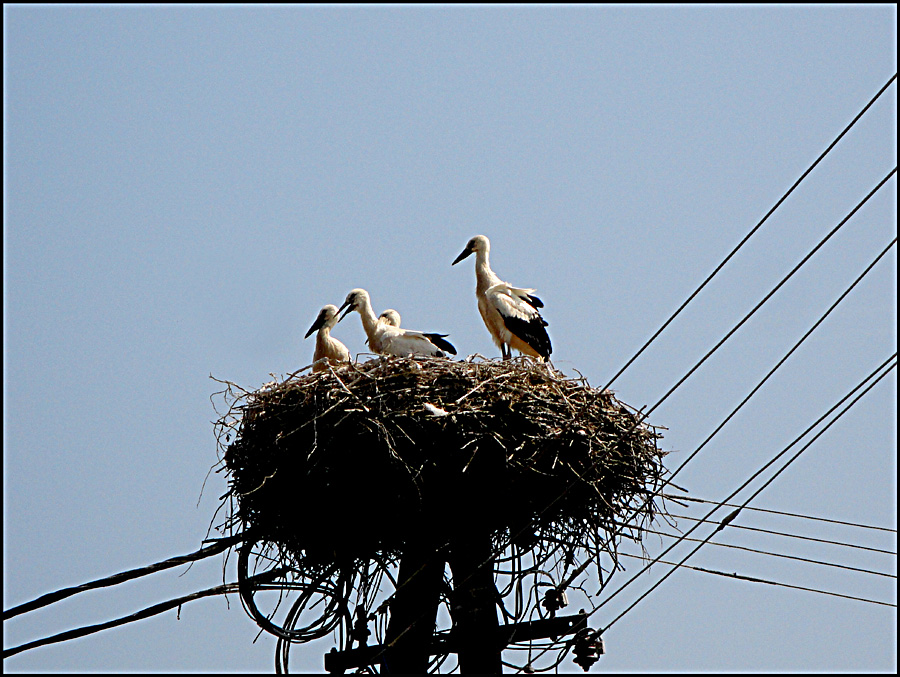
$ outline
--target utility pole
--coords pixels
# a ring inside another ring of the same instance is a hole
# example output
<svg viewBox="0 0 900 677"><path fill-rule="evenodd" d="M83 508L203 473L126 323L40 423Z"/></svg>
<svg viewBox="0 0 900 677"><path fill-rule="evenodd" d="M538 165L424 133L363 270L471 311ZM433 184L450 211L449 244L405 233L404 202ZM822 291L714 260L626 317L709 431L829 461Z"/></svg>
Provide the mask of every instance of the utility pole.
<svg viewBox="0 0 900 677"><path fill-rule="evenodd" d="M386 634L386 646L381 662L383 674L426 674L429 660L429 648L434 632L444 570L444 559L428 542L411 541L406 544L400 563L397 588L390 606L390 620Z"/></svg>
<svg viewBox="0 0 900 677"><path fill-rule="evenodd" d="M497 603L499 594L494 583L494 565L489 532L475 530L463 536L459 536L451 543L448 561L453 578L454 586L451 602L451 613L456 642L460 672L464 674L498 674L502 673L501 652L503 648L498 633Z"/></svg>
<svg viewBox="0 0 900 677"><path fill-rule="evenodd" d="M494 579L497 563L512 546L518 570L503 573L519 579L543 575L532 568L522 570L521 561L529 556L572 566L575 555L590 563L606 552L614 558L618 532L609 529L612 516L636 522L653 518L656 507L645 495L658 489L665 473L656 429L641 422L639 414L613 397L543 365L505 361L460 361L390 358L291 378L236 397L216 430L229 443L224 452L233 509L227 521L259 535L255 554L242 548L238 576L246 609L262 629L278 637L279 666L286 666L290 644L310 641L341 628L342 646L325 655L325 669L334 674L365 665L389 674L424 674L434 660L456 653L463 674L501 674L505 648L526 646L533 639L552 638L551 648L572 652L582 667L589 667L600 654L599 634L587 628L587 615L557 617L554 613L566 605L565 592L584 565L557 584L553 572L544 572L552 585L543 601L534 595L516 609L516 618L501 618L502 603ZM319 527L320 521L296 518L342 502L370 518L369 487L381 488L384 518L341 530ZM250 553L272 578L264 584L252 583ZM438 608L447 602L453 627L438 629ZM382 575L390 579L394 593L375 610L368 608L384 595ZM369 645L369 623L376 619L385 636ZM272 605L276 588L283 588L284 604ZM545 544L539 541L544 533L554 535ZM257 608L257 592L266 612Z"/></svg>

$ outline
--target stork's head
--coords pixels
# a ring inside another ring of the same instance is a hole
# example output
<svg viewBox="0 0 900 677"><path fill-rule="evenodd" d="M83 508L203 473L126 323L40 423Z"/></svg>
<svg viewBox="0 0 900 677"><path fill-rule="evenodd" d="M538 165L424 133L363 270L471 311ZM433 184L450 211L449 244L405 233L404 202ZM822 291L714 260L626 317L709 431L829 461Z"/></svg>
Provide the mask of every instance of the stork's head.
<svg viewBox="0 0 900 677"><path fill-rule="evenodd" d="M389 325L396 327L400 327L401 321L400 314L396 310L392 309L388 309L379 314L379 320L380 320Z"/></svg>
<svg viewBox="0 0 900 677"><path fill-rule="evenodd" d="M313 332L323 327L332 328L337 321L338 309L334 304L326 304L320 311L315 322L309 329L304 338L308 338Z"/></svg>
<svg viewBox="0 0 900 677"><path fill-rule="evenodd" d="M465 248L453 262L451 266L463 260L472 254L482 252L486 253L489 251L490 245L488 238L482 235L477 235L468 242Z"/></svg>
<svg viewBox="0 0 900 677"><path fill-rule="evenodd" d="M349 313L354 310L358 310L362 307L370 303L369 296L366 290L358 288L351 291L347 296L343 304L338 310L338 313L346 307L346 311L340 316L339 321L343 319Z"/></svg>

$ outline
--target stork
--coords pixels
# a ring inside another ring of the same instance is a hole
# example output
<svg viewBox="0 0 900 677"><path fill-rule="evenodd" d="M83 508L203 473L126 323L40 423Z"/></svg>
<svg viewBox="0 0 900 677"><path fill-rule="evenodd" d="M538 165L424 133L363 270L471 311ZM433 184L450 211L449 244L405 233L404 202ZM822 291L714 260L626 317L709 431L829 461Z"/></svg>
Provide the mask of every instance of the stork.
<svg viewBox="0 0 900 677"><path fill-rule="evenodd" d="M338 311L346 309L340 317L341 321L349 312L356 310L360 314L363 326L368 338L367 343L373 351L387 355L406 356L411 354L444 357L442 348L456 355L455 348L439 334L430 334L402 329L392 323L396 321L399 326L399 314L394 310L389 323L376 317L367 290L357 288L351 291Z"/></svg>
<svg viewBox="0 0 900 677"><path fill-rule="evenodd" d="M387 309L378 316L378 320L395 327L400 327L401 319L398 311L391 309Z"/></svg>
<svg viewBox="0 0 900 677"><path fill-rule="evenodd" d="M313 359L313 372L325 371L328 367L328 362L343 363L350 362L350 355L348 350L342 342L330 336L330 332L337 322L339 309L331 303L321 309L314 324L309 329L304 338L308 338L313 332L317 330L316 343Z"/></svg>
<svg viewBox="0 0 900 677"><path fill-rule="evenodd" d="M372 351L378 353L382 353L382 347L380 339L383 325L375 315L368 292L363 289L354 289L348 295L338 311L346 309L339 319L340 322L349 312L356 310L360 314L364 330L367 336L367 343Z"/></svg>
<svg viewBox="0 0 900 677"><path fill-rule="evenodd" d="M401 320L399 313L393 309L387 309L380 314L378 319L392 329L384 329L382 341L386 348L386 352L393 354L391 347L396 345L395 341L402 340L407 340L411 337L422 335L438 348L455 355L457 354L455 348L450 342L445 340L447 334L443 334L423 332L416 332L409 330L401 330L395 333L394 328L400 329Z"/></svg>
<svg viewBox="0 0 900 677"><path fill-rule="evenodd" d="M547 322L541 317L538 309L543 307L542 301L534 295L534 289L518 288L502 281L492 270L489 263L490 242L486 236L478 235L471 239L452 265L460 262L472 254L476 253L476 296L478 300L478 308L495 344L500 347L503 359L509 359L513 348L522 353L542 360L548 358L552 351L550 339L546 331Z"/></svg>

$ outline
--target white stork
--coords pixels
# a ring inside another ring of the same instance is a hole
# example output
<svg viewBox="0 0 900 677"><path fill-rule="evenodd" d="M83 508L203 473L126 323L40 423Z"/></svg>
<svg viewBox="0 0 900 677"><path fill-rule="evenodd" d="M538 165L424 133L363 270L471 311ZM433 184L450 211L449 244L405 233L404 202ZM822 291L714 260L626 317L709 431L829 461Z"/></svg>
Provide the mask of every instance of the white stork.
<svg viewBox="0 0 900 677"><path fill-rule="evenodd" d="M537 309L543 307L542 301L533 294L535 290L514 287L503 281L491 270L489 262L490 243L487 237L479 235L471 239L452 265L456 264L472 254L476 253L476 294L480 313L496 345L501 348L503 359L509 359L513 348L524 354L540 359L547 359L552 351L550 339L545 328L547 324Z"/></svg>
<svg viewBox="0 0 900 677"><path fill-rule="evenodd" d="M313 372L325 371L328 367L327 362L340 363L350 363L350 355L348 350L342 342L330 336L330 331L338 321L338 308L332 304L328 304L321 309L314 324L309 329L304 338L308 338L313 332L317 330L316 343L313 359Z"/></svg>
<svg viewBox="0 0 900 677"><path fill-rule="evenodd" d="M393 309L387 309L378 316L378 320L392 326L396 327L400 327L401 319L399 313Z"/></svg>
<svg viewBox="0 0 900 677"><path fill-rule="evenodd" d="M380 337L383 325L375 315L368 293L365 289L354 289L347 296L344 302L337 312L346 309L339 321L343 319L347 314L354 310L359 312L367 338L367 343L372 351L378 353L382 353L382 347Z"/></svg>
<svg viewBox="0 0 900 677"><path fill-rule="evenodd" d="M368 338L367 343L373 351L387 355L406 356L411 354L444 357L443 349L456 355L455 348L439 334L427 334L399 328L399 314L394 311L389 321L381 320L375 316L368 293L365 289L354 289L348 295L344 303L338 310L346 309L340 319L344 318L349 312L356 310L360 314L363 326ZM392 324L396 321L397 325Z"/></svg>
<svg viewBox="0 0 900 677"><path fill-rule="evenodd" d="M378 319L389 327L383 330L382 342L386 352L390 354L409 354L404 352L398 341L405 341L422 336L440 349L455 355L457 354L455 347L449 342L445 340L446 334L422 332L400 329L401 319L399 313L393 309L387 309L380 314Z"/></svg>

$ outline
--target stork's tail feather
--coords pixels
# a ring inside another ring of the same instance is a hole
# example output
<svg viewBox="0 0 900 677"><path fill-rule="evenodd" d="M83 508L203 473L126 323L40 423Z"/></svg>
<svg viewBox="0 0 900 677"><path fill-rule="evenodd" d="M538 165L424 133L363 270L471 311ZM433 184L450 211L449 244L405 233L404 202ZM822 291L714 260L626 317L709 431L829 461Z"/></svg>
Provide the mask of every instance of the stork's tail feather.
<svg viewBox="0 0 900 677"><path fill-rule="evenodd" d="M445 340L443 337L448 336L448 334L424 333L424 336L428 338L434 345L441 349L454 355L458 354L455 348L450 342Z"/></svg>

